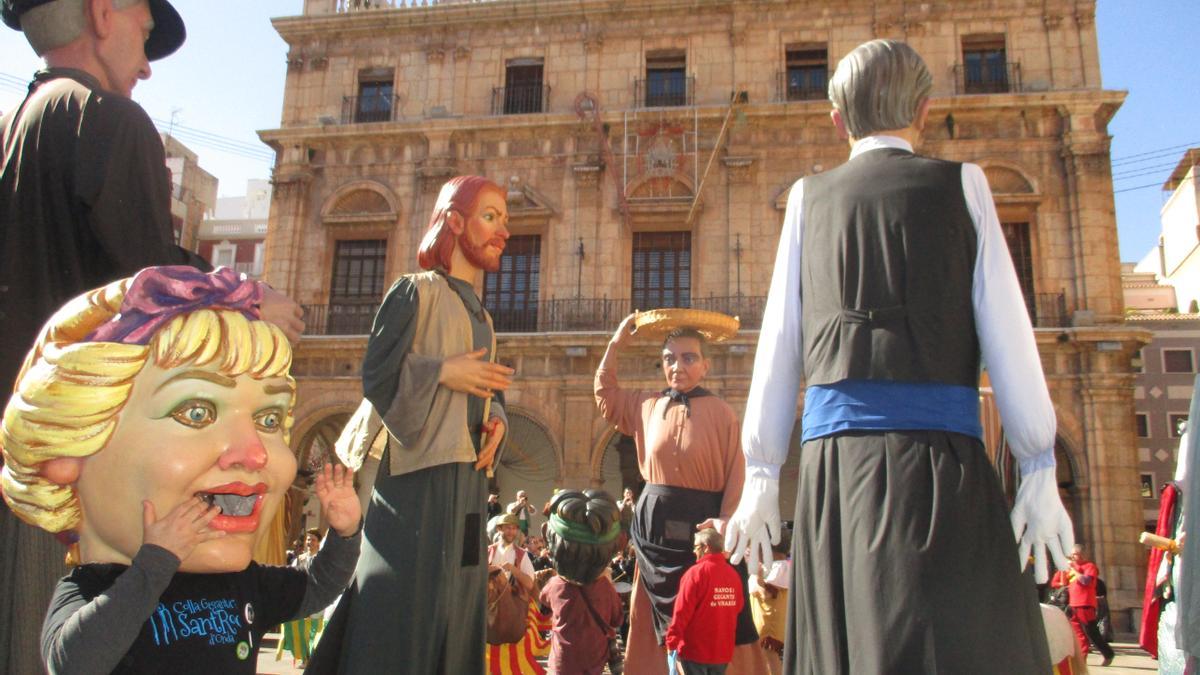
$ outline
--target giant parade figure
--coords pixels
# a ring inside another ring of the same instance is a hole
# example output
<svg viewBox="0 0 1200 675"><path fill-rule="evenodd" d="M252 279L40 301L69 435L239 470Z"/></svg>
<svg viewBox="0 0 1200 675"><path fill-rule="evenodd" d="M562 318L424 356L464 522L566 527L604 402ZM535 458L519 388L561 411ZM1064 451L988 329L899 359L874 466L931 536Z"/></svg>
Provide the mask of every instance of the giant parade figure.
<svg viewBox="0 0 1200 675"><path fill-rule="evenodd" d="M2 483L5 500L19 518L53 533L70 546L71 572L57 584L42 630L42 656L49 673L127 673L198 672L253 673L263 635L278 623L314 613L332 602L348 583L358 552L362 513L350 473L327 465L317 478L316 493L332 532L308 570L260 565L251 559L296 476L296 461L287 443L296 385L288 373L293 352L281 328L260 319L261 286L224 267L207 274L187 266L152 267L73 299L50 318L24 362L0 429L4 460Z"/></svg>
<svg viewBox="0 0 1200 675"><path fill-rule="evenodd" d="M386 294L369 336L363 367L364 403L352 418L337 446L349 466L359 465L383 425L386 443L366 518L363 548L353 583L338 606L310 661L308 672L447 674L483 672L488 568L485 542L487 483L485 469L491 466L506 428L503 408L491 397L509 386L513 370L495 362L495 340L491 320L473 286L482 271L496 271L508 236L506 193L490 179L459 175L442 186L417 259L424 272L401 276Z"/></svg>
<svg viewBox="0 0 1200 675"><path fill-rule="evenodd" d="M647 482L636 505L630 534L637 552L637 567L631 601L626 663L627 672L645 675L667 674L667 653L664 642L682 576L696 561L693 550L693 536L698 529L723 527L723 522L731 516L741 494L744 470L736 412L725 402L700 385L711 366L704 349L709 338L725 339L737 331L738 323L729 316L698 310L654 310L626 316L612 337L595 375L594 392L601 415L622 433L634 437L641 475ZM633 342L635 334L665 337L659 357L666 388L657 391L621 388L617 375L619 353ZM749 607L739 615L737 641L729 673L766 673L765 657L759 647ZM744 595L747 577L743 569L742 578Z"/></svg>
<svg viewBox="0 0 1200 675"><path fill-rule="evenodd" d="M924 157L912 151L929 113L932 78L922 58L905 43L874 39L843 57L829 85L833 124L852 149L845 165L799 180L790 191L748 396L742 439L746 462L746 486L726 536L735 560L748 548L752 569L771 559L770 544L779 538L778 478L789 448L801 380L806 383L793 542L793 578L784 671L797 674L933 672L988 674L1049 672L1050 662L1033 583L1021 574L1032 549L1037 580L1047 580L1046 548L1062 568L1073 543L1071 524L1058 496L1054 452L1056 422L1027 311L984 174L979 166ZM1010 522L998 480L984 450L978 404L981 359L986 364L1009 442L1020 464L1021 480Z"/></svg>

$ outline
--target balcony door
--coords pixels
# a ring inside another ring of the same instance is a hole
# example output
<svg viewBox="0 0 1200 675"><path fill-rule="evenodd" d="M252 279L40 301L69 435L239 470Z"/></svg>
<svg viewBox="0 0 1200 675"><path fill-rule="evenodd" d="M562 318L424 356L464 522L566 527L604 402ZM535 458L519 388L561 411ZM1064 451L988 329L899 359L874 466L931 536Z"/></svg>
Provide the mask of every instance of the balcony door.
<svg viewBox="0 0 1200 675"><path fill-rule="evenodd" d="M647 310L659 308L691 306L691 231L677 232L635 232L633 238L631 299L632 309Z"/></svg>
<svg viewBox="0 0 1200 675"><path fill-rule="evenodd" d="M336 246L328 311L326 333L332 335L359 335L368 334L375 314L382 299L386 256L386 239L374 240L348 240L338 241Z"/></svg>
<svg viewBox="0 0 1200 675"><path fill-rule="evenodd" d="M508 238L498 272L486 273L484 285L484 305L492 316L496 332L533 332L538 330L538 303L540 256L540 235L518 235Z"/></svg>

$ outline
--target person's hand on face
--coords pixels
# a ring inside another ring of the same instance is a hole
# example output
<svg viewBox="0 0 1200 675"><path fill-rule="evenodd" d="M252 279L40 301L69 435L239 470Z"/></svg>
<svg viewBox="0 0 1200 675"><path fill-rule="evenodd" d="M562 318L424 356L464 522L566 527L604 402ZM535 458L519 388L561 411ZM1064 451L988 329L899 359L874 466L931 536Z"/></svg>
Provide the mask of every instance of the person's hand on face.
<svg viewBox="0 0 1200 675"><path fill-rule="evenodd" d="M226 536L224 531L211 529L209 525L220 513L220 509L217 505L209 506L201 498L193 498L177 505L162 520L158 519L152 501L143 500L143 545L157 545L170 552L182 561L190 555L200 543Z"/></svg>
<svg viewBox="0 0 1200 675"><path fill-rule="evenodd" d="M322 512L326 517L331 527L342 537L352 536L357 530L362 515L361 504L353 484L353 472L340 465L335 467L327 463L316 477L315 491L322 508Z"/></svg>
<svg viewBox="0 0 1200 675"><path fill-rule="evenodd" d="M484 348L453 356L443 360L438 383L452 390L489 399L494 391L505 391L511 384L514 370L504 365L483 360L488 350Z"/></svg>
<svg viewBox="0 0 1200 675"><path fill-rule="evenodd" d="M280 376L257 380L245 374L231 377L211 367L198 367L191 363L165 369L148 362L136 378L117 425L104 449L89 458L75 485L85 516L79 527L81 555L84 561L128 564L143 541L139 532L141 504L148 499L159 513L172 513L180 506L199 500L221 507L208 522L209 529L225 532L223 537L200 540L180 566L184 572L222 572L242 570L251 561L253 550L281 503L296 474L296 459L283 436L293 386Z"/></svg>

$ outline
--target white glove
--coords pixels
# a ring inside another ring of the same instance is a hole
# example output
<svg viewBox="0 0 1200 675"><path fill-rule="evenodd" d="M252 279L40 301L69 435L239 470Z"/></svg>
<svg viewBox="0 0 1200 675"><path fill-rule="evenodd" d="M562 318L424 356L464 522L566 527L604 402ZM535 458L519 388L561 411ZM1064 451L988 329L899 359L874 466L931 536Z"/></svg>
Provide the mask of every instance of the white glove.
<svg viewBox="0 0 1200 675"><path fill-rule="evenodd" d="M1034 556L1034 574L1037 584L1045 583L1049 577L1046 556L1047 547L1058 569L1068 569L1069 561L1064 552L1074 548L1074 539L1071 521L1059 498L1054 467L1049 467L1035 471L1024 477L1018 491L1011 517L1014 534L1019 543L1019 562L1021 571L1025 569L1031 550Z"/></svg>
<svg viewBox="0 0 1200 675"><path fill-rule="evenodd" d="M749 574L757 574L761 564L770 565L773 560L771 546L780 542L781 528L779 511L778 480L764 477L749 477L745 482L738 507L726 525L725 546L727 552L731 553L731 563L736 565L741 561L746 549L749 548L748 568Z"/></svg>

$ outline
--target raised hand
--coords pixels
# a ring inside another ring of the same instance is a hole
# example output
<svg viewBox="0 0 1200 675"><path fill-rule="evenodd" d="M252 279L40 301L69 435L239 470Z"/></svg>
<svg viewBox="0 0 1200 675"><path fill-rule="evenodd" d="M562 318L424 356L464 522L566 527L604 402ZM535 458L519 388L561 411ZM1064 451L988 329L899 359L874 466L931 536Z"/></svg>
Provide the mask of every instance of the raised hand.
<svg viewBox="0 0 1200 675"><path fill-rule="evenodd" d="M505 391L511 384L514 370L504 365L483 360L488 350L483 348L453 356L443 360L438 383L452 390L488 399L494 391Z"/></svg>
<svg viewBox="0 0 1200 675"><path fill-rule="evenodd" d="M635 322L640 312L636 311L625 317L612 336L611 343L617 346L623 346L631 342L636 326Z"/></svg>
<svg viewBox="0 0 1200 675"><path fill-rule="evenodd" d="M349 537L357 531L362 515L361 504L353 484L353 472L340 465L335 467L327 462L316 478L315 491L324 514L333 530L343 537Z"/></svg>
<svg viewBox="0 0 1200 675"><path fill-rule="evenodd" d="M208 526L220 513L220 508L214 505L210 507L204 500L198 497L193 497L176 506L161 521L157 517L154 505L148 500L143 500L143 544L153 544L169 551L182 561L188 558L199 544L225 536L225 531L212 529Z"/></svg>

